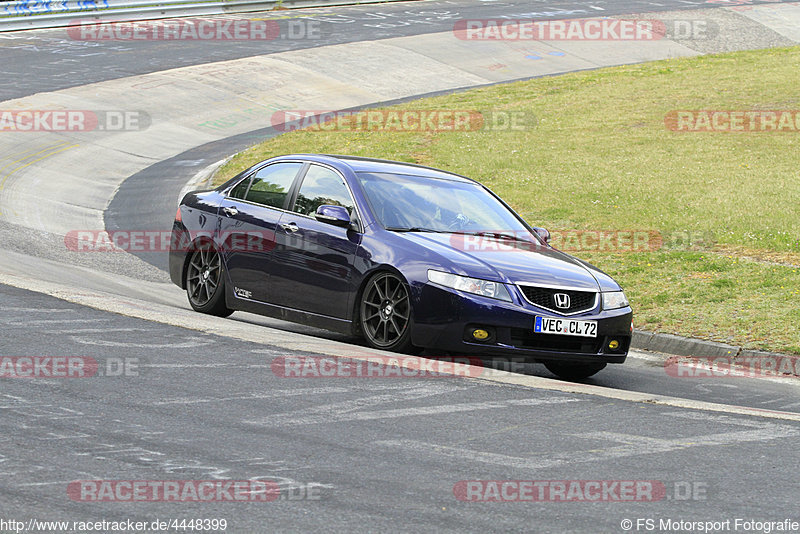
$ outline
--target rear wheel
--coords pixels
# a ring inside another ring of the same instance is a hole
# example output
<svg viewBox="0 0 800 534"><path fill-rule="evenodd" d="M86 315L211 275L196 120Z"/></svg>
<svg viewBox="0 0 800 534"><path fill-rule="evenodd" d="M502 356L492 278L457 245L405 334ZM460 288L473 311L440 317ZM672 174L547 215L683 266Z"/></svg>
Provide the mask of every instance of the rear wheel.
<svg viewBox="0 0 800 534"><path fill-rule="evenodd" d="M375 348L392 351L403 352L414 352L418 349L411 344L412 316L412 308L408 289L404 281L392 273L388 272L381 272L372 277L368 282L362 295L359 314L361 329L368 344Z"/></svg>
<svg viewBox="0 0 800 534"><path fill-rule="evenodd" d="M605 368L607 363L584 363L578 364L574 363L548 362L543 364L549 371L561 378L568 380L581 380L592 376Z"/></svg>
<svg viewBox="0 0 800 534"><path fill-rule="evenodd" d="M203 246L191 254L187 271L186 289L189 302L193 309L199 312L222 317L228 317L233 311L226 306L225 299L225 286L222 262L219 254L209 246Z"/></svg>

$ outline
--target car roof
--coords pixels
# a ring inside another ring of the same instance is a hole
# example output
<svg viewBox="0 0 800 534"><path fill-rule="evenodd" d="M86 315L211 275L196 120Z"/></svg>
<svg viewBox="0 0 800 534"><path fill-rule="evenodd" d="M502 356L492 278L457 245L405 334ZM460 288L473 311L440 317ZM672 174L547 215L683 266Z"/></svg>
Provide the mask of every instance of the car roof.
<svg viewBox="0 0 800 534"><path fill-rule="evenodd" d="M416 164L382 159L345 155L313 154L295 154L283 156L275 159L301 159L339 166L344 165L354 172L366 172L400 174L429 177L461 182L476 183L472 179L446 171Z"/></svg>

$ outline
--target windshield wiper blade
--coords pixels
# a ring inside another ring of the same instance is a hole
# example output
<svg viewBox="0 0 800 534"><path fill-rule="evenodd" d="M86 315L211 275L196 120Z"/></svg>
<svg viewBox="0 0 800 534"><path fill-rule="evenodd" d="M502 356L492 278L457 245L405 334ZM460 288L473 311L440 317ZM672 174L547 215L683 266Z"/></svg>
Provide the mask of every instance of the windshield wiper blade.
<svg viewBox="0 0 800 534"><path fill-rule="evenodd" d="M385 229L389 231L400 232L417 232L440 233L454 233L448 231L425 228L419 227L386 227Z"/></svg>
<svg viewBox="0 0 800 534"><path fill-rule="evenodd" d="M498 239L507 239L521 242L537 244L535 242L528 239L522 238L512 233L508 233L491 231L478 231L480 232L465 233L466 235L487 236L494 237Z"/></svg>

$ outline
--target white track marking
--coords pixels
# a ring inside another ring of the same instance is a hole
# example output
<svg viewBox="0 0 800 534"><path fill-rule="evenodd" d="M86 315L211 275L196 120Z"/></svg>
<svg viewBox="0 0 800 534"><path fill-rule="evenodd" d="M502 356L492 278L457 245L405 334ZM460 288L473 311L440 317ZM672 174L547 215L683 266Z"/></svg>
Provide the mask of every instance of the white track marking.
<svg viewBox="0 0 800 534"><path fill-rule="evenodd" d="M46 333L51 334L87 334L117 332L127 332L144 331L151 332L153 329L139 328L87 328L83 329L63 329L47 330Z"/></svg>
<svg viewBox="0 0 800 534"><path fill-rule="evenodd" d="M329 394L334 393L345 393L351 390L345 387L324 387L322 388L312 388L285 390L273 390L268 393L243 395L217 398L177 398L154 402L149 404L154 406L163 405L179 404L184 405L249 400L257 400L278 397L313 395Z"/></svg>
<svg viewBox="0 0 800 534"><path fill-rule="evenodd" d="M69 336L72 341L80 344L110 347L127 347L147 349L174 348L194 348L213 344L214 340L194 340L170 343L144 343L132 342L114 341L99 339L84 338L76 336Z"/></svg>
<svg viewBox="0 0 800 534"><path fill-rule="evenodd" d="M19 307L3 307L3 311L5 312L9 311L14 312L37 313L73 313L76 311L74 309L52 308L41 308Z"/></svg>
<svg viewBox="0 0 800 534"><path fill-rule="evenodd" d="M471 403L452 404L381 410L368 412L332 413L308 415L277 414L269 418L256 421L244 421L244 423L267 427L286 426L293 426L330 423L356 421L364 421L419 416L428 416L471 411L498 409L507 409L514 406L523 405L527 406L581 402L579 399L557 398L555 399L527 399Z"/></svg>
<svg viewBox="0 0 800 534"><path fill-rule="evenodd" d="M450 446L445 446L414 440L384 440L373 442L374 445L397 449L414 455L423 454L442 456L466 461L497 465L519 469L537 470L564 466L570 464L578 464L652 454L660 454L698 447L728 445L749 442L761 442L800 435L800 430L791 426L764 422L742 422L723 416L707 416L704 420L721 424L738 424L754 427L749 430L737 431L714 434L689 436L671 439L663 439L637 435L608 432L592 432L575 434L576 438L609 441L619 445L588 450L572 451L543 454L539 451L532 452L530 457L521 457Z"/></svg>
<svg viewBox="0 0 800 534"><path fill-rule="evenodd" d="M0 322L9 326L18 326L41 325L64 323L74 323L105 322L109 322L109 319L43 319L41 320L0 320Z"/></svg>

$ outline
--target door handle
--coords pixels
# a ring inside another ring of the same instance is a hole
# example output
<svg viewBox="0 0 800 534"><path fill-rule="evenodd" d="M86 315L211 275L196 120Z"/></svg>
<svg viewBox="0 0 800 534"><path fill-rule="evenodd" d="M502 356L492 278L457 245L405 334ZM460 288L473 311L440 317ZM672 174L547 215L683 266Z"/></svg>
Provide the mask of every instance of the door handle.
<svg viewBox="0 0 800 534"><path fill-rule="evenodd" d="M224 207L223 210L226 216L231 217L235 217L238 213L238 209L232 206L228 207Z"/></svg>
<svg viewBox="0 0 800 534"><path fill-rule="evenodd" d="M292 222L288 223L283 223L280 225L283 230L289 233L293 233L298 231L299 229L296 223L295 222Z"/></svg>

